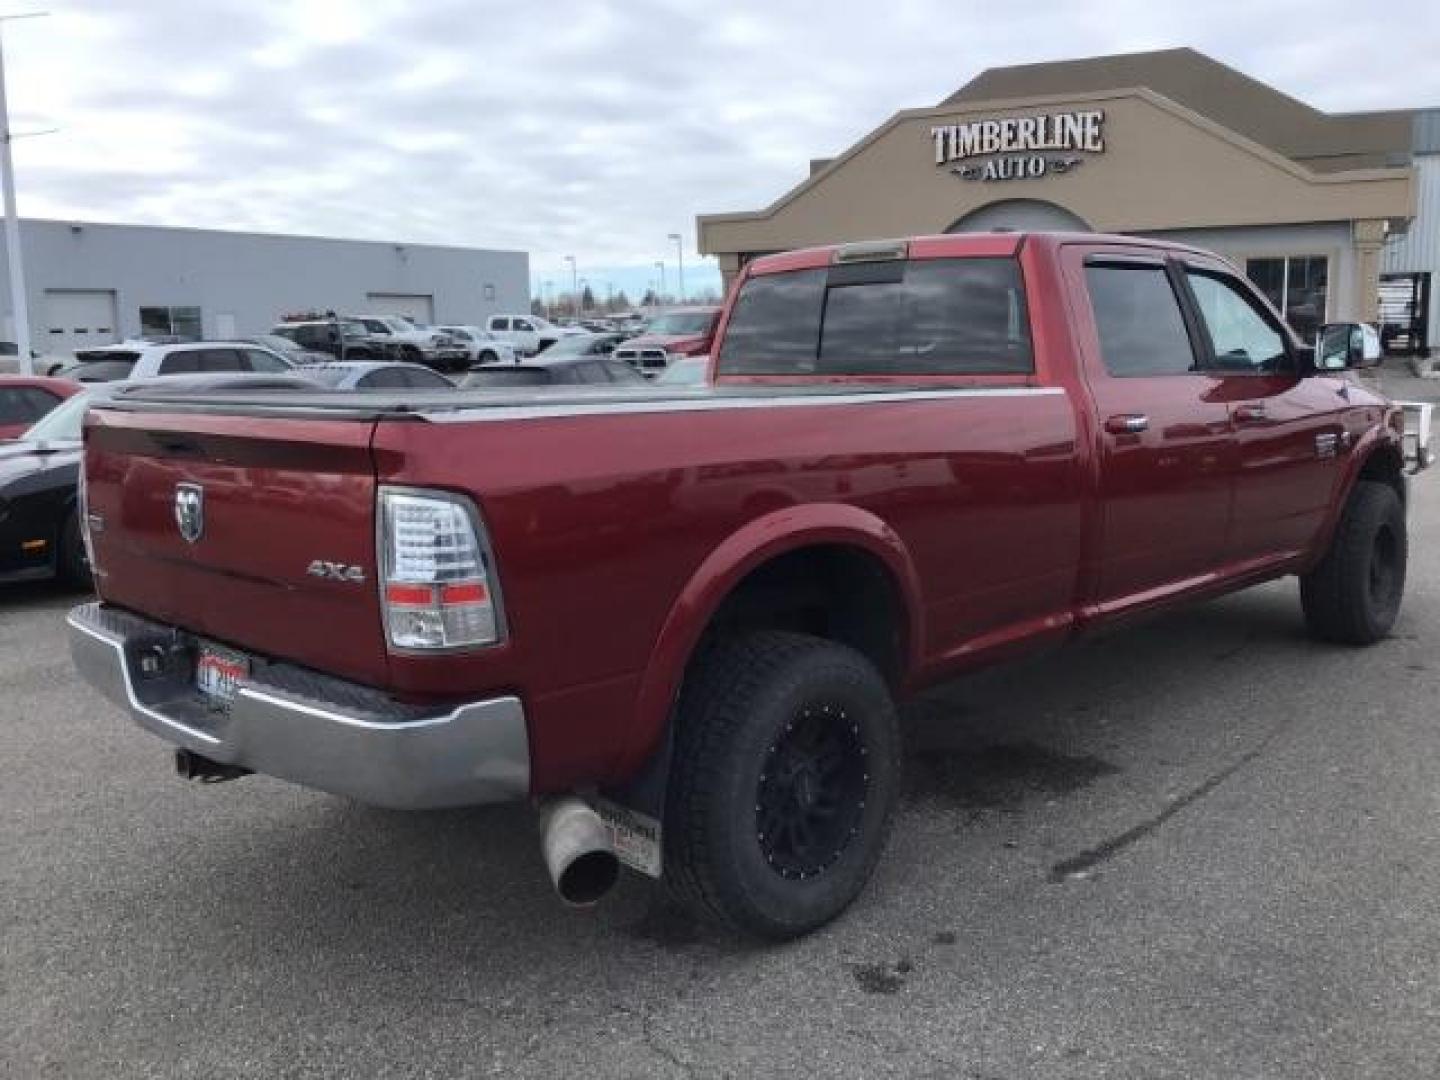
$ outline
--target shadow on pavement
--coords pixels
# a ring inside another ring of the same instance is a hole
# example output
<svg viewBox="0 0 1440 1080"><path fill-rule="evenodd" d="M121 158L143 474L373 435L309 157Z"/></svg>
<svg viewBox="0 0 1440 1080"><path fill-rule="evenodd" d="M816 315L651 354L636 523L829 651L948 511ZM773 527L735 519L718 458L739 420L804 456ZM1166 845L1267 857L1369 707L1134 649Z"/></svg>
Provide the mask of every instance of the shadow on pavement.
<svg viewBox="0 0 1440 1080"><path fill-rule="evenodd" d="M175 872L150 876L146 893L128 901L148 913L164 912L174 938L210 935L213 917L232 935L282 942L294 956L315 955L323 967L360 957L377 972L434 963L465 979L478 965L527 978L546 953L600 947L613 957L640 941L667 952L702 945L726 954L751 948L672 912L658 887L633 875L591 914L568 911L555 899L541 865L533 813L523 805L422 813L386 812L255 778L194 791L195 815L218 811L203 848L168 853ZM1043 657L945 685L913 702L903 711L909 748L902 817L963 810L976 822L990 814L1023 815L1034 801L1064 800L1123 771L1106 747L1129 740L1165 713L1167 697L1251 653L1317 657L1303 635L1293 589L1277 586L1164 617ZM253 815L220 805L261 785L275 791L284 811ZM905 904L898 894L881 898L886 904Z"/></svg>

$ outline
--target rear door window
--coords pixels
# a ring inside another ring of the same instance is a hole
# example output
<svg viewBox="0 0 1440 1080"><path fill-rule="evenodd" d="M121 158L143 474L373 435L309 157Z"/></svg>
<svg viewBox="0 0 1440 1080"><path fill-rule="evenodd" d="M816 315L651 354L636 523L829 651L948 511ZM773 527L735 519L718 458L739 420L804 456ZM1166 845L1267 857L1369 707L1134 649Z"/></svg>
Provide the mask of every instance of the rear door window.
<svg viewBox="0 0 1440 1080"><path fill-rule="evenodd" d="M207 349L200 351L200 370L204 372L231 372L251 370L249 362L239 349Z"/></svg>
<svg viewBox="0 0 1440 1080"><path fill-rule="evenodd" d="M719 361L720 374L877 375L890 376L923 375L1027 374L1034 369L1025 297L1019 264L1012 258L965 258L853 264L753 278L744 285L727 329Z"/></svg>
<svg viewBox="0 0 1440 1080"><path fill-rule="evenodd" d="M1085 274L1102 361L1109 374L1118 378L1191 374L1197 370L1197 358L1174 290L1163 265L1092 264L1086 267Z"/></svg>
<svg viewBox="0 0 1440 1080"><path fill-rule="evenodd" d="M163 358L157 370L159 375L169 375L197 373L202 370L201 363L204 350L183 350L170 353Z"/></svg>
<svg viewBox="0 0 1440 1080"><path fill-rule="evenodd" d="M249 369L256 372L275 373L284 372L290 370L290 366L282 360L274 355L259 349L244 350L244 354L248 361Z"/></svg>

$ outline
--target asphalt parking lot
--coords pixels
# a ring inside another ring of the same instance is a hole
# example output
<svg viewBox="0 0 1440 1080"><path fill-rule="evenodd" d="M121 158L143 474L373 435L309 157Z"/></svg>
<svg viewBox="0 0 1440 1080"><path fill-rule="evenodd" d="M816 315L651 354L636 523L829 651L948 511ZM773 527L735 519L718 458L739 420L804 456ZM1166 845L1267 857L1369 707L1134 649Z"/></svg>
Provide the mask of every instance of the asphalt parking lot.
<svg viewBox="0 0 1440 1080"><path fill-rule="evenodd" d="M567 912L551 897L529 812L516 808L409 815L376 811L258 777L209 787L176 781L162 744L129 727L72 677L60 617L76 597L36 586L0 591L0 1075L19 1077L629 1076L1240 1077L1433 1077L1440 1069L1440 481L1426 477L1415 489L1410 593L1394 638L1363 653L1313 645L1302 635L1295 583L1277 583L944 689L909 707L909 791L876 882L846 918L805 941L759 948L687 923L636 877L593 913Z"/></svg>

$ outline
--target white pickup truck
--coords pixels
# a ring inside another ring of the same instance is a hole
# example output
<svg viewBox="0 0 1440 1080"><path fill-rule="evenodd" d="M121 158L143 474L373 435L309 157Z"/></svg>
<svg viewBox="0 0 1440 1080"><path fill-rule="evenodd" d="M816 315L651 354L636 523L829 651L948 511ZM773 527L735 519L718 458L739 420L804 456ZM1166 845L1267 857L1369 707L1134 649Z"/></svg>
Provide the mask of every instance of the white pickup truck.
<svg viewBox="0 0 1440 1080"><path fill-rule="evenodd" d="M501 340L510 342L521 355L534 355L549 347L562 337L584 334L583 330L558 326L539 316L501 314L489 316L484 328Z"/></svg>

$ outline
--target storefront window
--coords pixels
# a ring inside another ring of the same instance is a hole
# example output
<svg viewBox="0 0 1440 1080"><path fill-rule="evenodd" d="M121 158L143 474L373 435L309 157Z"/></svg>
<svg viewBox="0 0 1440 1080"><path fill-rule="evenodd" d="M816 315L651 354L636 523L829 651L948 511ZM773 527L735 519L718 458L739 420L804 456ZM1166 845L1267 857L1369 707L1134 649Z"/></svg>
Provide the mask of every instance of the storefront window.
<svg viewBox="0 0 1440 1080"><path fill-rule="evenodd" d="M1328 287L1328 259L1324 256L1289 256L1249 259L1246 263L1246 274L1266 296L1301 338L1307 342L1313 339L1326 318Z"/></svg>
<svg viewBox="0 0 1440 1080"><path fill-rule="evenodd" d="M152 306L139 309L142 336L175 336L185 340L199 340L203 337L200 307L190 306L165 307Z"/></svg>

